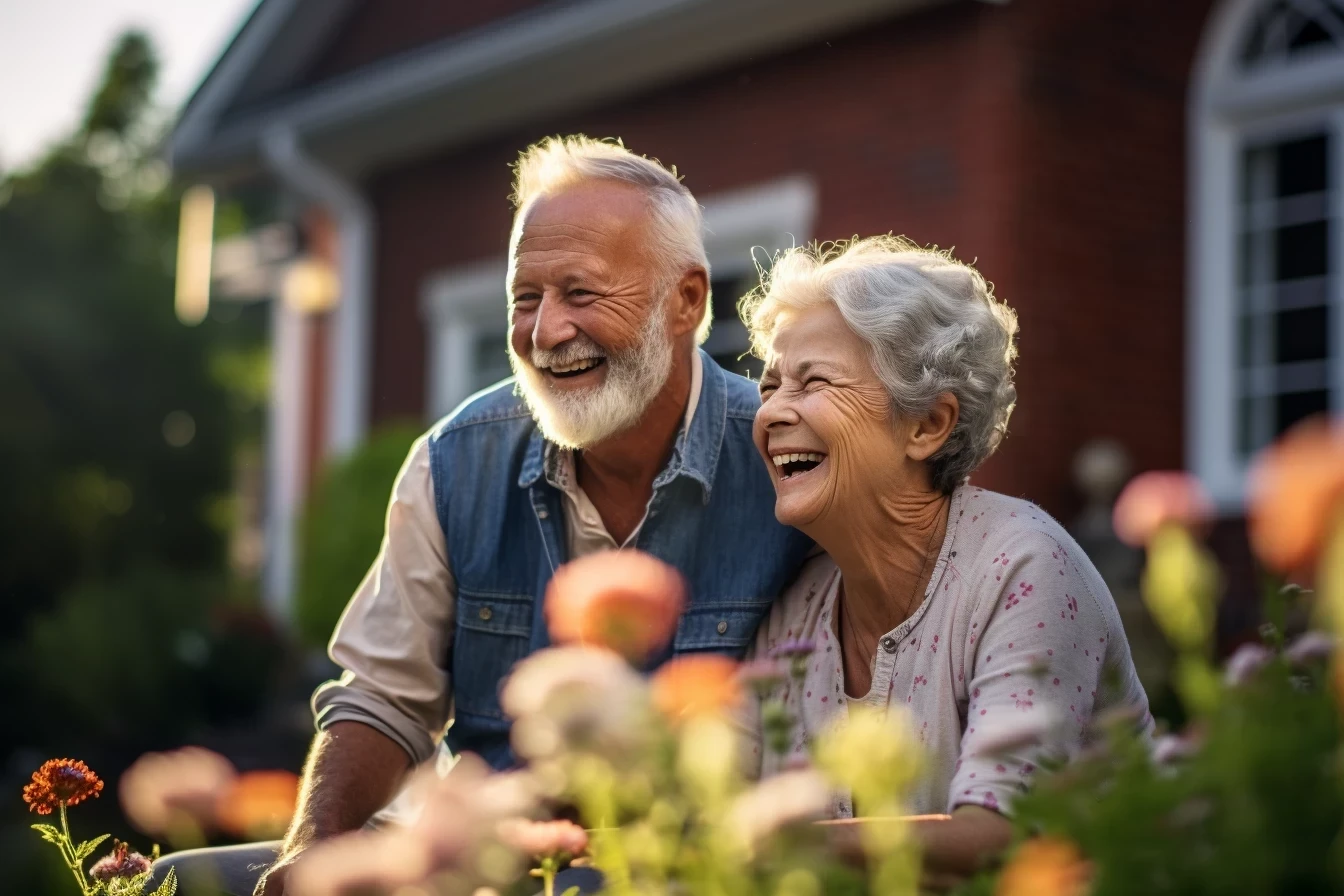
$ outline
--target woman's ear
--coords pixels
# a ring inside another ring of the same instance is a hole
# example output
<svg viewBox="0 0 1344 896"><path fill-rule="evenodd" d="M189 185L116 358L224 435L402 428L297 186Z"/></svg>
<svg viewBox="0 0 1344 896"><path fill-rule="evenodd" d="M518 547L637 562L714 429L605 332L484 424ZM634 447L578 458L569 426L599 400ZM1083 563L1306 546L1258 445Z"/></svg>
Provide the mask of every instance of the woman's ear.
<svg viewBox="0 0 1344 896"><path fill-rule="evenodd" d="M907 444L907 455L914 461L926 461L936 453L945 443L954 429L959 417L959 401L953 393L943 393L937 397L925 417L914 426Z"/></svg>

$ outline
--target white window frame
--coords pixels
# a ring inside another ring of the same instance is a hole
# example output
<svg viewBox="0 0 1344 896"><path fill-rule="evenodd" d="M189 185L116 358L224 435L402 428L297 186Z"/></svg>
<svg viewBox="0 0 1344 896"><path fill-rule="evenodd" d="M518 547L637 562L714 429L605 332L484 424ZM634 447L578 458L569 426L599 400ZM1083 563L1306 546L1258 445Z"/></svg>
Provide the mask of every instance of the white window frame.
<svg viewBox="0 0 1344 896"><path fill-rule="evenodd" d="M1246 70L1237 63L1241 40L1261 0L1225 0L1210 19L1195 65L1187 117L1189 206L1186 404L1190 423L1186 448L1187 466L1202 480L1223 512L1235 514L1244 510L1247 461L1239 455L1237 433L1237 277L1240 159L1243 148L1252 142L1289 138L1297 131L1324 129L1330 133L1332 186L1330 259L1332 311L1330 374L1331 410L1338 413L1344 405L1344 308L1341 292L1344 282L1344 53L1322 55L1270 70Z"/></svg>
<svg viewBox="0 0 1344 896"><path fill-rule="evenodd" d="M425 279L421 292L421 312L427 337L426 392L425 416L432 421L450 412L471 394L478 362L474 354L481 335L493 331L507 334L506 258L496 257L436 272ZM778 250L810 241L817 208L817 187L808 175L793 175L741 189L716 193L704 201L705 247L714 278L744 276L752 270L755 259L761 261ZM730 322L720 321L705 348L720 345L730 350L740 342L742 351L747 349L745 328L735 329ZM737 296L721 296L714 300L736 302Z"/></svg>

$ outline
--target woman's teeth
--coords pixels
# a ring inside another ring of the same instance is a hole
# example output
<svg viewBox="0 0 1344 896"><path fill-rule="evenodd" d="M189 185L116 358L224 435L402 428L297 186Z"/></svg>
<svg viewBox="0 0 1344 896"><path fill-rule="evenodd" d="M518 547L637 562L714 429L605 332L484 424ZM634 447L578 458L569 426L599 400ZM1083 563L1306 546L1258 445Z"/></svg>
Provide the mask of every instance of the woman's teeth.
<svg viewBox="0 0 1344 896"><path fill-rule="evenodd" d="M776 455L771 457L781 475L781 479L788 479L792 477L809 471L819 465L826 458L824 454L807 452L809 453L795 453Z"/></svg>

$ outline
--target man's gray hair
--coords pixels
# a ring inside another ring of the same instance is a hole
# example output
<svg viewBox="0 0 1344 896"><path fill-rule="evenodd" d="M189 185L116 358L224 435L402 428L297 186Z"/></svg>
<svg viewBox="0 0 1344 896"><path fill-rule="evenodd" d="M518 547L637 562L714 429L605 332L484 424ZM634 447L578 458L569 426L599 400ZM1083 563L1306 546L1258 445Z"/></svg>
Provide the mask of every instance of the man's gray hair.
<svg viewBox="0 0 1344 896"><path fill-rule="evenodd" d="M974 267L959 261L948 252L920 246L904 238L890 235L789 249L779 254L759 287L743 299L740 310L750 329L754 353L765 358L780 312L833 301L850 328L868 344L871 361L898 414L917 419L928 413L938 396L950 392L959 402L959 417L950 437L930 460L934 487L949 494L996 449L1004 434L1017 397L1013 382L1017 320L1013 310L994 298L992 287Z"/></svg>
<svg viewBox="0 0 1344 896"><path fill-rule="evenodd" d="M511 248L515 248L523 213L532 201L580 182L606 180L630 184L643 190L650 201L652 244L650 250L658 277L656 294L666 295L689 269L702 266L708 279L710 268L704 247L702 210L689 190L681 182L675 169L627 150L619 139L600 140L581 135L545 138L524 150L514 166L514 190L511 198L517 210ZM708 337L713 316L710 296L707 292L704 315L696 335L699 343Z"/></svg>

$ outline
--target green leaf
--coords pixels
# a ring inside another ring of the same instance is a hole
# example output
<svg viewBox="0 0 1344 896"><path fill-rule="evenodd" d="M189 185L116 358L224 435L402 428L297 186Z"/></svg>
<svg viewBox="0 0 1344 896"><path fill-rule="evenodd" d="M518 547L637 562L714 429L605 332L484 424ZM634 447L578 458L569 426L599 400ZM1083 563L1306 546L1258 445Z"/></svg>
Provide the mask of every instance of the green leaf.
<svg viewBox="0 0 1344 896"><path fill-rule="evenodd" d="M75 854L76 861L81 861L90 856L99 845L110 837L108 833L91 840L85 841L76 847Z"/></svg>
<svg viewBox="0 0 1344 896"><path fill-rule="evenodd" d="M165 878L158 888L156 888L150 896L175 896L177 888L177 882L175 874L175 869L170 868Z"/></svg>
<svg viewBox="0 0 1344 896"><path fill-rule="evenodd" d="M52 825L46 824L32 824L31 828L39 832L44 840L59 845L63 843L63 837L60 831Z"/></svg>

